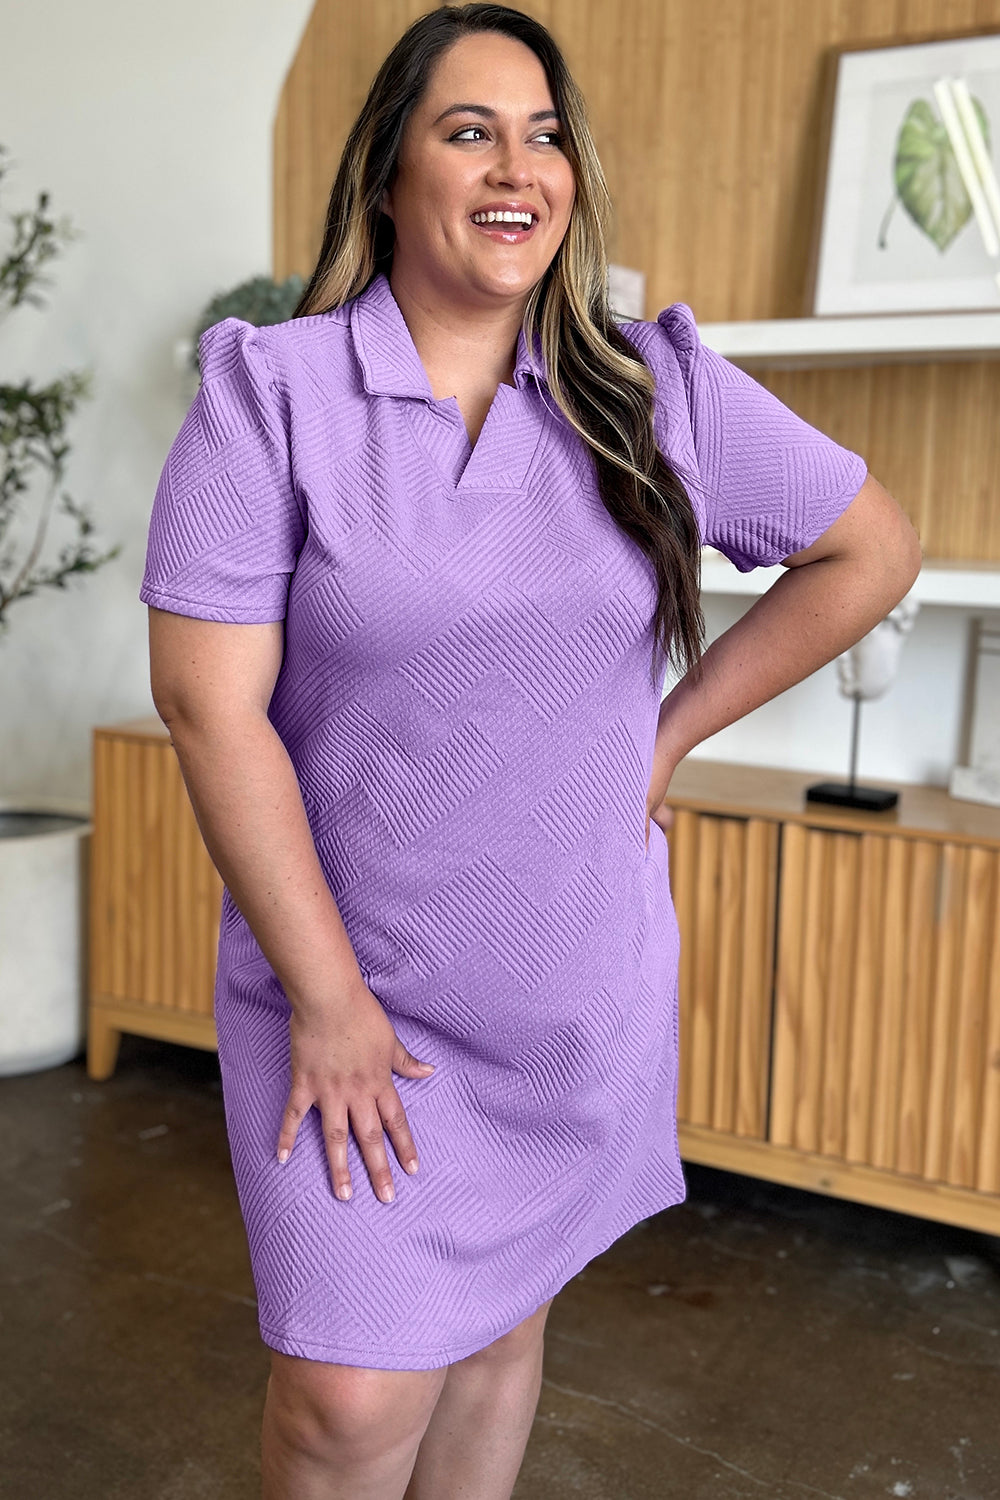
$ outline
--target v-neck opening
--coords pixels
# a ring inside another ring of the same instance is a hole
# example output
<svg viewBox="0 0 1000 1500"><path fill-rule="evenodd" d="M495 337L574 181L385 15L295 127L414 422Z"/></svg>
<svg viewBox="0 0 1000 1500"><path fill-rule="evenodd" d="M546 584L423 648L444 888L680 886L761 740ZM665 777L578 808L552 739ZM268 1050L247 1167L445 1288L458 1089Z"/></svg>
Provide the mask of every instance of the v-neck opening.
<svg viewBox="0 0 1000 1500"><path fill-rule="evenodd" d="M520 390L501 381L474 445L470 441L456 397L427 398L423 401L401 403L408 415L408 426L422 460L446 486L452 496L459 499L476 492L520 489L531 467L545 424L545 409Z"/></svg>
<svg viewBox="0 0 1000 1500"><path fill-rule="evenodd" d="M499 395L504 388L516 394L516 388L503 381L499 382L474 442L470 436L457 397L453 396L435 399L452 405L457 417L461 432L465 440L465 452L455 482L455 490L459 489L478 455L481 455L484 440L487 436L487 429L497 417L497 407L508 398Z"/></svg>

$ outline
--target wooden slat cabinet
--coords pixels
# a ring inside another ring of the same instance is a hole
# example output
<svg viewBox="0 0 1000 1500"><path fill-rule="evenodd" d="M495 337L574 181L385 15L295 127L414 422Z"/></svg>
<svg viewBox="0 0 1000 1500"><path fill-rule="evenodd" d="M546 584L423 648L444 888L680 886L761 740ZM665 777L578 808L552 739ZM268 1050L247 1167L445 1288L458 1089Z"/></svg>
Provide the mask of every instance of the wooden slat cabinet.
<svg viewBox="0 0 1000 1500"><path fill-rule="evenodd" d="M679 1136L685 1159L1000 1234L1000 810L953 799L938 789L902 786L898 808L880 816L806 803L805 787L818 776L691 760L680 767L671 786L671 886L681 930ZM740 1067L733 1069L733 1035L742 1035ZM760 1128L751 1102L767 1091ZM747 857L755 839L761 855Z"/></svg>
<svg viewBox="0 0 1000 1500"><path fill-rule="evenodd" d="M773 1078L770 1139L776 1144L985 1193L1000 1194L1000 850L882 834L839 832L789 825L783 829L779 956L775 996Z"/></svg>
<svg viewBox="0 0 1000 1500"><path fill-rule="evenodd" d="M681 1031L684 1038L678 1084L678 1113L685 1121L741 1136L766 1138L778 837L778 824L762 818L727 817L679 808L669 837L671 888L682 938L679 982Z"/></svg>
<svg viewBox="0 0 1000 1500"><path fill-rule="evenodd" d="M93 748L93 835L91 839L88 1058L88 1075L99 1080L113 1073L122 1031L213 1049L216 1045L213 1005L214 974L223 885L205 849L167 731L158 718L145 718L95 730Z"/></svg>

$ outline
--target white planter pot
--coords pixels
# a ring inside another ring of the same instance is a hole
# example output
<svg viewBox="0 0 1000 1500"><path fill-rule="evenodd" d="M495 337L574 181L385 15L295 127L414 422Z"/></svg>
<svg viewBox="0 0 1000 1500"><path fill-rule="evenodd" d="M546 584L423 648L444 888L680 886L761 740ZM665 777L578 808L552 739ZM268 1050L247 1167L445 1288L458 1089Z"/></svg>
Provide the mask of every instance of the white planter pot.
<svg viewBox="0 0 1000 1500"><path fill-rule="evenodd" d="M85 957L87 865L91 827L88 807L63 800L0 798L0 1076L28 1073L60 1065L80 1054L86 1033L86 961Z"/></svg>

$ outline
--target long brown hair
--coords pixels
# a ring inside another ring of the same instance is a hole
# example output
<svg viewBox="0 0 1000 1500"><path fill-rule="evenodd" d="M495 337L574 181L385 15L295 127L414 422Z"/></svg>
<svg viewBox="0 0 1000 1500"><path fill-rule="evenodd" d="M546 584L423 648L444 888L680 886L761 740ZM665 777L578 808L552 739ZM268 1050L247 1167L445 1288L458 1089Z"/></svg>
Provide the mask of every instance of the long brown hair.
<svg viewBox="0 0 1000 1500"><path fill-rule="evenodd" d="M381 64L346 142L329 200L323 240L316 267L292 316L305 316L337 308L364 290L379 271L390 272L394 239L394 224L379 208L383 190L393 184L405 123L424 92L435 62L460 36L495 31L528 45L544 68L560 122L562 146L574 169L576 194L566 234L548 269L527 297L522 326L529 351L538 332L551 396L592 453L602 501L617 525L635 541L654 567L658 592L654 631L662 656L680 670L699 669L705 625L700 602L700 538L691 502L683 483L656 443L653 427L654 378L645 361L615 323L608 299L606 237L611 215L610 197L589 127L584 100L554 39L543 25L522 12L499 4L444 5L419 17L408 27Z"/></svg>

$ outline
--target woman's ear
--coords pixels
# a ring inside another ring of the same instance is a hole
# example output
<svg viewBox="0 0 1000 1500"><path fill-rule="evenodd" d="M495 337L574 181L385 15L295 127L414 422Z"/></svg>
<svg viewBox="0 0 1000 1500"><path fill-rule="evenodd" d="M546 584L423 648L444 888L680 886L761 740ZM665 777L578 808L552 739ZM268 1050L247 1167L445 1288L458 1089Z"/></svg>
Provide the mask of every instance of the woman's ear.
<svg viewBox="0 0 1000 1500"><path fill-rule="evenodd" d="M379 203L380 211L392 220L391 205L391 198L388 188L383 188Z"/></svg>

